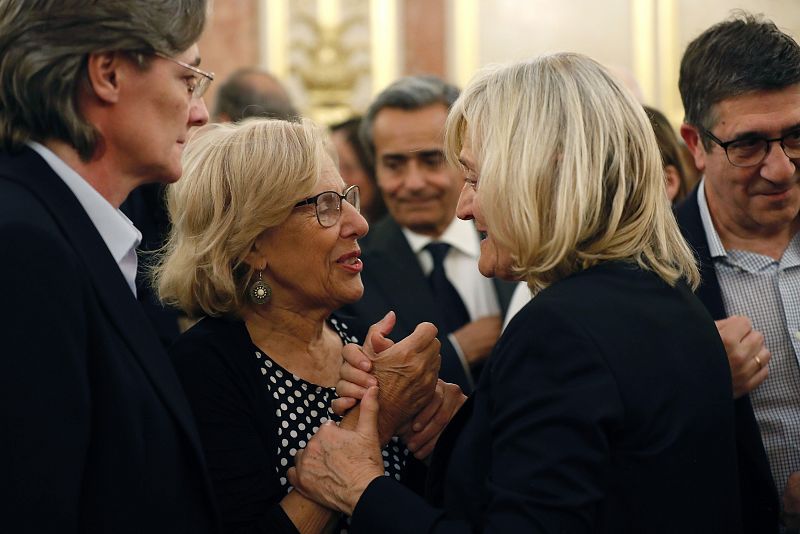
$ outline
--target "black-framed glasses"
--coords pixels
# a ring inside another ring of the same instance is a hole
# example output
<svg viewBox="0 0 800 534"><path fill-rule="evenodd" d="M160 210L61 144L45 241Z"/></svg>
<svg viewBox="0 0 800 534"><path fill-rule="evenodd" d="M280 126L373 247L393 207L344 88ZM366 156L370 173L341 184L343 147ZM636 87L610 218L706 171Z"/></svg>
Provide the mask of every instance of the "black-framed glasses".
<svg viewBox="0 0 800 534"><path fill-rule="evenodd" d="M315 204L316 216L318 221L321 226L327 228L335 225L341 217L342 208L341 204L343 199L350 204L360 213L360 191L358 185L352 185L345 190L342 195L334 191L326 191L303 200L295 204L295 208L311 204Z"/></svg>
<svg viewBox="0 0 800 534"><path fill-rule="evenodd" d="M194 66L157 51L152 54L158 57L165 59L194 72L197 76L193 77L188 83L188 88L192 99L197 99L201 98L208 88L215 77L214 73L204 71Z"/></svg>
<svg viewBox="0 0 800 534"><path fill-rule="evenodd" d="M725 142L719 139L709 131L701 127L700 131L725 151L728 162L737 167L750 167L760 164L766 158L771 142L779 142L782 149L786 156L791 159L800 159L800 128L793 131L781 137L769 139L761 137L746 137Z"/></svg>

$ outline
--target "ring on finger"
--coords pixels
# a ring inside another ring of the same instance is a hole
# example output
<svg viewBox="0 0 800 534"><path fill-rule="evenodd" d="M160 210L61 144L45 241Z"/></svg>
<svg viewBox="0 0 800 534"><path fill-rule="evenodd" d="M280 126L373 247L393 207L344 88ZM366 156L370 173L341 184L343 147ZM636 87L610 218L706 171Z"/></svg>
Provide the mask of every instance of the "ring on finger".
<svg viewBox="0 0 800 534"><path fill-rule="evenodd" d="M763 366L763 364L757 354L754 358L754 359L760 370Z"/></svg>

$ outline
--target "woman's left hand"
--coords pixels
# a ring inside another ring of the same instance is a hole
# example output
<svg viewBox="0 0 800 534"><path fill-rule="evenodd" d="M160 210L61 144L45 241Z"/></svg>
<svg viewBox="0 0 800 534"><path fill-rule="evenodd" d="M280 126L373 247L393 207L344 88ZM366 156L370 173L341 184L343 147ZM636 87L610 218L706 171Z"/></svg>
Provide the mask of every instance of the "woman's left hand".
<svg viewBox="0 0 800 534"><path fill-rule="evenodd" d="M351 431L337 426L331 422L324 424L303 450L298 451L295 456L295 467L290 468L287 475L288 481L297 490L307 497L325 506L351 515L363 492L373 479L385 475L378 432L378 387L370 387L361 402L361 410L356 429Z"/></svg>
<svg viewBox="0 0 800 534"><path fill-rule="evenodd" d="M417 459L422 460L431 454L441 433L466 400L465 396L458 385L442 381L438 378L435 394L431 402L416 415L411 423L400 431L400 437Z"/></svg>

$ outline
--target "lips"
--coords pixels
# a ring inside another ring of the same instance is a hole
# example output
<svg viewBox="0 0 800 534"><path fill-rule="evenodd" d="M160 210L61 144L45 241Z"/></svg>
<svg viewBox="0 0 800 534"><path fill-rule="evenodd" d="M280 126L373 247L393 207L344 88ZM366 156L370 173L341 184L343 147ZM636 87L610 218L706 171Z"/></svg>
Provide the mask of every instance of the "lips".
<svg viewBox="0 0 800 534"><path fill-rule="evenodd" d="M349 271L359 273L363 268L363 263L360 259L361 250L356 250L343 255L339 257L336 261L336 263L341 265L344 268Z"/></svg>

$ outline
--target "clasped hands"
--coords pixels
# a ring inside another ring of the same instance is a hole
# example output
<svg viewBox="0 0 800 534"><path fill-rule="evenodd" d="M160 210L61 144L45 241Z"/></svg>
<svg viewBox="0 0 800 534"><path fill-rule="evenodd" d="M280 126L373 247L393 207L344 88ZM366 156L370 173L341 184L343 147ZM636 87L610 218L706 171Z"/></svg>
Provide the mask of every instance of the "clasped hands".
<svg viewBox="0 0 800 534"><path fill-rule="evenodd" d="M333 408L338 414L350 410L339 426L329 422L323 425L305 448L295 455L295 467L288 471L288 482L303 494L325 506L350 514L361 495L372 480L385 474L380 448L394 435L399 435L416 457L422 459L430 454L441 432L466 398L458 386L437 380L440 362L436 327L429 323L420 323L412 334L396 344L387 337L396 322L395 313L389 312L383 319L371 327L363 347L348 344L343 351L344 361L336 388L340 398L334 401Z"/></svg>

